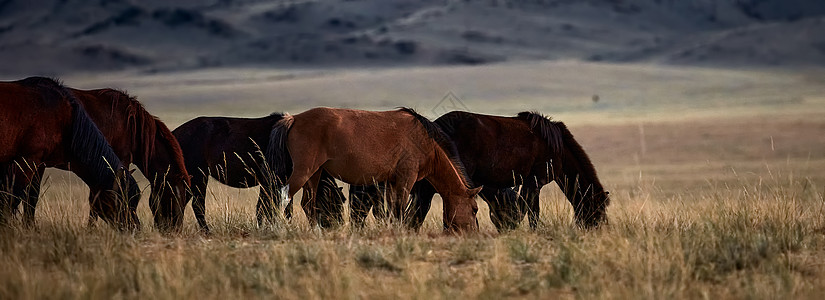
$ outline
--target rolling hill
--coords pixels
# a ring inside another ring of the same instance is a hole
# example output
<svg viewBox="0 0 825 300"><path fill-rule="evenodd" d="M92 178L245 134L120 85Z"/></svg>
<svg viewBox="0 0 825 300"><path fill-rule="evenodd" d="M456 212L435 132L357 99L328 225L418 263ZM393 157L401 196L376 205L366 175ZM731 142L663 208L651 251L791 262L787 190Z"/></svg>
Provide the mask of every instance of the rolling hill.
<svg viewBox="0 0 825 300"><path fill-rule="evenodd" d="M59 0L1 0L0 10L0 74L12 75L45 74L50 75L107 70L135 70L149 72L216 67L330 68L356 66L480 64L507 61L572 59L590 61L656 63L745 68L821 66L825 63L825 2L796 0L694 1L653 0L435 1L328 0L304 1L216 0L199 1Z"/></svg>

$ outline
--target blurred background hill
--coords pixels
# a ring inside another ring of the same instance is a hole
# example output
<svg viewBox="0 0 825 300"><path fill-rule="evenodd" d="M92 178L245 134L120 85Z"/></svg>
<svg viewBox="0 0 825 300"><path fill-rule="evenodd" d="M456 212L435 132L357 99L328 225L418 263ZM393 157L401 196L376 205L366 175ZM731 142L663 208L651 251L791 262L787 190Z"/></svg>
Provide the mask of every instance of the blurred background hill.
<svg viewBox="0 0 825 300"><path fill-rule="evenodd" d="M825 65L825 1L781 0L588 0L482 1L382 0L272 1L250 0L195 0L172 1L148 0L0 0L0 75L17 77L33 74L59 75L103 71L132 70L148 73L216 67L303 68L330 68L356 66L393 66L472 65L507 61L566 60L668 64L730 68L783 68L820 67Z"/></svg>

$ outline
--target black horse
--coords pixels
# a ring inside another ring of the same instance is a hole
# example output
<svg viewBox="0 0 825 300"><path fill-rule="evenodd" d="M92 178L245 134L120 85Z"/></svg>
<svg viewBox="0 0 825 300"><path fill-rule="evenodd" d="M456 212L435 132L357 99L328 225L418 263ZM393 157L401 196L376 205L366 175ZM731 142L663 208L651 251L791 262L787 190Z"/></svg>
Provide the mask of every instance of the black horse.
<svg viewBox="0 0 825 300"><path fill-rule="evenodd" d="M181 147L187 171L192 177L191 197L193 210L199 225L204 232L209 232L209 228L205 220L205 205L206 187L210 176L222 183L237 188L249 188L262 184L255 215L260 226L265 219L275 223L275 211L279 206L277 199L278 191L275 184L275 180L264 161L265 146L269 145L270 133L274 125L284 117L281 113L274 113L269 116L258 118L198 117L179 126L173 132ZM330 226L340 221L340 207L343 203L343 195L330 176L322 184L332 184L332 186L324 186L325 195L331 199L323 203L341 202L340 204L318 209L327 212L337 212L337 216L319 215L320 226ZM287 216L291 215L291 210L287 210Z"/></svg>

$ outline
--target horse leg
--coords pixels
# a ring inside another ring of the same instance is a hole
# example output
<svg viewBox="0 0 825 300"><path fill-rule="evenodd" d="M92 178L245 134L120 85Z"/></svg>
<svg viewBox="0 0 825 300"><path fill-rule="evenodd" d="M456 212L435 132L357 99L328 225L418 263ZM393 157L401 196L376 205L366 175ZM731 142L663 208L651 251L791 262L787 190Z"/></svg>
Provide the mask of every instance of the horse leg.
<svg viewBox="0 0 825 300"><path fill-rule="evenodd" d="M489 214L491 221L500 233L503 229L503 227L507 227L508 221L507 223L506 211L504 211L506 208L506 204L502 201L506 200L498 197L498 190L491 188L484 187L478 195L487 203L489 210Z"/></svg>
<svg viewBox="0 0 825 300"><path fill-rule="evenodd" d="M4 164L0 164L0 224L5 223L6 218L16 214L16 207L12 206L12 198L9 191L9 186L7 186L8 167Z"/></svg>
<svg viewBox="0 0 825 300"><path fill-rule="evenodd" d="M540 189L542 187L529 186L531 187L523 187L526 191L526 199L523 200L526 202L528 208L527 210L529 214L529 223L531 230L535 230L540 222L539 215L540 217L540 207L539 203Z"/></svg>
<svg viewBox="0 0 825 300"><path fill-rule="evenodd" d="M409 203L409 196L413 186L415 183L415 178L412 176L396 176L396 180L392 187L392 190L390 194L390 201L387 202L391 219L395 222L401 222L403 225L404 219L404 215Z"/></svg>
<svg viewBox="0 0 825 300"><path fill-rule="evenodd" d="M523 218L526 210L521 208L519 196L512 188L503 188L499 189L491 188L483 188L480 195L488 204L490 217L493 223L499 232L511 230L515 229Z"/></svg>
<svg viewBox="0 0 825 300"><path fill-rule="evenodd" d="M91 206L93 203L95 195L99 192L90 189L90 193L88 198L90 206L90 209L87 225L89 228L94 227L96 222L99 217L99 215Z"/></svg>
<svg viewBox="0 0 825 300"><path fill-rule="evenodd" d="M207 174L199 170L189 174L193 174L191 180L191 187L192 207L194 215L199 225L200 230L205 233L209 233L210 231L209 227L205 219L205 206L206 190L209 178Z"/></svg>
<svg viewBox="0 0 825 300"><path fill-rule="evenodd" d="M412 203L410 204L411 216L407 224L410 229L419 230L425 220L428 213L431 207L433 197L436 192L434 187L426 180L422 180L415 184L411 193L412 197L411 199Z"/></svg>
<svg viewBox="0 0 825 300"><path fill-rule="evenodd" d="M16 194L22 197L23 205L23 224L27 227L33 227L35 224L35 209L39 198L39 194L41 186L41 179L45 169L44 165L36 167L32 165L33 166L22 167L26 169L20 171L23 180L17 182L25 185L18 186Z"/></svg>
<svg viewBox="0 0 825 300"><path fill-rule="evenodd" d="M5 225L8 223L8 218L9 218L16 214L19 204L21 201L18 194L15 183L16 181L14 169L10 166L14 164L12 163L0 165L2 172L0 180L0 224Z"/></svg>
<svg viewBox="0 0 825 300"><path fill-rule="evenodd" d="M385 203L387 199L387 195L386 191L388 183L384 182L382 183L377 183L374 187L375 191L369 198L372 203L372 213L374 218L378 221L386 221L388 216L388 212Z"/></svg>
<svg viewBox="0 0 825 300"><path fill-rule="evenodd" d="M262 185L259 192L259 196L258 201L256 207L256 217L259 227L263 225L265 219L269 224L274 225L276 222L276 215L275 217L276 206L273 201L270 192Z"/></svg>
<svg viewBox="0 0 825 300"><path fill-rule="evenodd" d="M377 191L375 188L367 185L362 186L350 185L349 195L350 207L350 221L353 227L361 228L364 226L366 217L373 205L373 201L372 198Z"/></svg>
<svg viewBox="0 0 825 300"><path fill-rule="evenodd" d="M316 192L315 189L318 185L318 180L320 179L321 167L326 161L326 157L319 153L315 155L305 155L293 156L293 170L287 181L288 191L288 198L291 204L297 191L302 188L310 190L306 191L302 200L302 204L312 205L313 208L311 212L313 216L307 215L311 222L314 221L314 203L311 203ZM305 212L308 207L304 205Z"/></svg>
<svg viewBox="0 0 825 300"><path fill-rule="evenodd" d="M276 214L280 207L280 191L279 187L276 183L277 179L272 176L268 176L264 174L259 174L259 178L264 179L260 181L260 188L258 202L256 208L256 217L259 226L262 226L264 218L273 225L278 222ZM291 211L288 217L291 218ZM287 205L288 208L291 205Z"/></svg>
<svg viewBox="0 0 825 300"><path fill-rule="evenodd" d="M334 178L326 172L322 170L317 189L316 203L319 216L320 224L322 228L331 228L336 227L343 223L343 206L345 199L341 190L337 185Z"/></svg>
<svg viewBox="0 0 825 300"><path fill-rule="evenodd" d="M376 186L375 187L375 191L370 198L370 201L372 201L372 217L377 221L386 221L390 214L387 210L387 201L390 197L387 193L388 183L384 182Z"/></svg>
<svg viewBox="0 0 825 300"><path fill-rule="evenodd" d="M301 204L304 211L309 222L310 226L315 227L314 226L318 225L319 218L318 209L317 196L318 187L322 171L318 170L310 177L303 187L303 192Z"/></svg>

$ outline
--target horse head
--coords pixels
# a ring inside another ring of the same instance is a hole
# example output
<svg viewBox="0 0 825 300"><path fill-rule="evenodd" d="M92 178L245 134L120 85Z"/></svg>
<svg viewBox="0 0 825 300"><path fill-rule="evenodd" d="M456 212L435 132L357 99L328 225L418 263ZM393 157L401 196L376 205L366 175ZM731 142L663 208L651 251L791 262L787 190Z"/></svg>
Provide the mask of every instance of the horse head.
<svg viewBox="0 0 825 300"><path fill-rule="evenodd" d="M140 195L140 191L136 182L129 171L125 167L120 167L115 170L114 178L111 188L100 193L92 203L91 209L96 211L103 219L119 230L128 231L138 230L140 227L140 222L136 213L136 208Z"/></svg>
<svg viewBox="0 0 825 300"><path fill-rule="evenodd" d="M474 232L478 230L478 221L476 216L478 207L474 197L482 190L482 186L472 189L467 189L467 193L447 194L444 203L444 218L445 230L451 232Z"/></svg>

